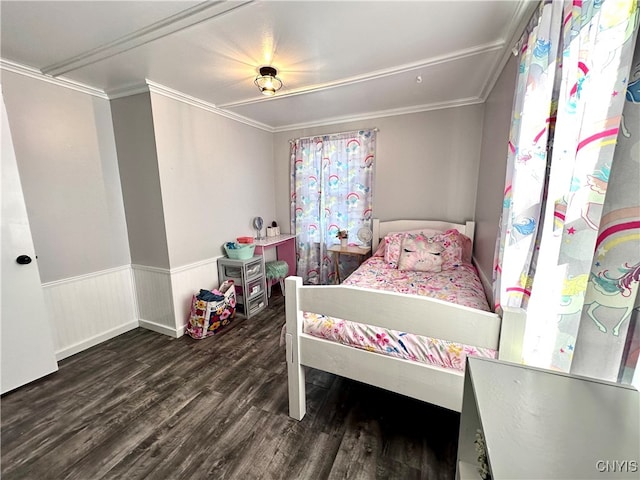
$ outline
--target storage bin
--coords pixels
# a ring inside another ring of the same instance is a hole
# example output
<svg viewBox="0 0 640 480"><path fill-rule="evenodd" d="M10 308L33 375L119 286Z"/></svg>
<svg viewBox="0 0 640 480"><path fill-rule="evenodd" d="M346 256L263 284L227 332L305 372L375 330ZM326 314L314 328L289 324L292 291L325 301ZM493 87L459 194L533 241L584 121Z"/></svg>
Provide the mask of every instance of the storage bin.
<svg viewBox="0 0 640 480"><path fill-rule="evenodd" d="M249 259L253 257L255 248L255 244L242 244L236 243L236 249L229 249L225 243L224 247L228 258L233 259Z"/></svg>
<svg viewBox="0 0 640 480"><path fill-rule="evenodd" d="M201 296L205 290L201 290L200 295L193 295L191 309L185 332L194 339L202 339L215 334L223 327L227 325L232 321L236 314L237 298L234 282L227 279L218 289L211 291L220 297L212 301L201 300Z"/></svg>
<svg viewBox="0 0 640 480"><path fill-rule="evenodd" d="M233 279L238 285L236 289L240 287L241 282L242 270L240 267L225 265L221 268L223 268L223 272L224 276Z"/></svg>
<svg viewBox="0 0 640 480"><path fill-rule="evenodd" d="M260 255L245 259L219 258L217 262L218 266L218 278L220 281L227 280L234 280L235 282L237 308L246 318L250 318L257 314L265 308L267 304L264 271L264 258Z"/></svg>
<svg viewBox="0 0 640 480"><path fill-rule="evenodd" d="M248 283L248 289L247 296L250 297L255 297L255 296L263 291L263 278L259 278L255 280Z"/></svg>
<svg viewBox="0 0 640 480"><path fill-rule="evenodd" d="M245 314L253 315L259 311L265 306L265 302L263 297L261 296L254 299L252 299L248 300L248 307L249 308L245 309Z"/></svg>
<svg viewBox="0 0 640 480"><path fill-rule="evenodd" d="M262 265L260 264L254 264L256 265L252 265L247 268L247 277L249 278L253 277L262 273Z"/></svg>

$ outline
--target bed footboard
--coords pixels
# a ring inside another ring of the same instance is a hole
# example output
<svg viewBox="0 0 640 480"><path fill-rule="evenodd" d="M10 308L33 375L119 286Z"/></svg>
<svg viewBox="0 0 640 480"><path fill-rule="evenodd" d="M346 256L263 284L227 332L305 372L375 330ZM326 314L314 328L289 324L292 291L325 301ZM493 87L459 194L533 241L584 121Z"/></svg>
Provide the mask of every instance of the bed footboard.
<svg viewBox="0 0 640 480"><path fill-rule="evenodd" d="M300 343L299 341L302 330L303 314L299 307L299 289L303 285L301 277L288 277L285 281L285 290L287 294L285 298L286 320L286 334L285 339L288 381L289 409L289 416L300 421L306 413L306 400L305 371L303 366L300 361Z"/></svg>
<svg viewBox="0 0 640 480"><path fill-rule="evenodd" d="M348 286L303 286L301 277L287 277L286 282L286 352L288 375L289 413L291 417L300 420L306 414L305 366L319 369L399 393L457 411L461 408L463 380L462 372L385 356L338 344L303 333L304 312L309 311L333 317L460 343L497 350L500 343L502 359L519 362L525 318L518 312L507 312L506 331L501 332L501 319L497 314L473 309L426 297Z"/></svg>

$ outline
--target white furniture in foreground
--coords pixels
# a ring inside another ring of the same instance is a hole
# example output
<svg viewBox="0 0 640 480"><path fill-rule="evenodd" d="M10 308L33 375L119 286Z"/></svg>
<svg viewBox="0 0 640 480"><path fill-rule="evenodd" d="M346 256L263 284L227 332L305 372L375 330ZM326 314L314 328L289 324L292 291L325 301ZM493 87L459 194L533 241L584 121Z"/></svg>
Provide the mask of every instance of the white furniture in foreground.
<svg viewBox="0 0 640 480"><path fill-rule="evenodd" d="M501 359L520 362L525 323L525 316L518 310L506 310L503 316L421 296L408 295L350 286L303 286L301 277L288 277L286 281L286 347L289 393L289 416L301 420L306 412L305 387L305 367L311 367L343 376L457 411L461 411L464 376L463 372L382 355L343 345L302 333L303 313L307 311L367 324L497 350ZM473 239L473 222L463 225L446 222L410 221L374 222L374 252L380 238L390 232L427 228L444 230L455 228Z"/></svg>
<svg viewBox="0 0 640 480"><path fill-rule="evenodd" d="M481 429L486 440L490 470L494 480L545 479L569 480L574 479L640 478L640 393L633 387L482 358L468 357L459 438L457 480L480 479L477 469L477 454L474 445L476 430Z"/></svg>

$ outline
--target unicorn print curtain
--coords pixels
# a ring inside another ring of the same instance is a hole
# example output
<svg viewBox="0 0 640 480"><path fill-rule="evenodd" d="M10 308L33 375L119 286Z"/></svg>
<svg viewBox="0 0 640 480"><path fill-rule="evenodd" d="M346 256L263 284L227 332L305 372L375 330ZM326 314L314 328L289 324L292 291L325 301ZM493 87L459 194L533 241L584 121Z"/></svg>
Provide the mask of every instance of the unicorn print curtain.
<svg viewBox="0 0 640 480"><path fill-rule="evenodd" d="M551 128L555 120L554 106L552 102L557 64L557 56L562 10L560 3L554 2L550 4L542 4L538 12L532 19L521 40L519 51L520 57L519 72L514 99L512 121L509 135L507 168L500 231L496 248L493 285L496 311L503 305L518 308L526 308L530 295L531 281L535 268L537 253L536 242L544 200L548 159L548 145Z"/></svg>
<svg viewBox="0 0 640 480"><path fill-rule="evenodd" d="M511 223L501 234L502 247L498 249L496 269L502 271L497 298L502 304L515 305L508 293L512 291L523 295L519 306L527 307L527 328L524 347L525 362L537 366L569 371L576 349L582 348L580 355L599 356L604 353L602 342L577 344L578 331L585 322L594 323L587 312L594 310L585 298L593 293L598 280L613 279L611 270L606 276L596 274L589 282L589 275L598 260L594 258L611 170L626 170L614 155L636 39L638 6L635 0L606 0L597 2L565 2L561 12L556 11L561 2L543 4L540 11L549 10L552 24L562 23L548 40L550 56L555 42L559 47L557 61L548 63L554 70L552 95L547 103L549 132L546 161L547 174L543 182L540 210L531 213L516 198L526 194L532 182L511 183L513 193L505 196L505 205L511 200L513 205L503 213ZM518 156L529 144L520 142L513 145L516 155L508 160L518 180L528 173L540 178L540 170L532 174L530 166ZM511 274L506 283L504 271L512 269L510 251L527 247L527 253L517 252L519 256L530 261L520 270L520 277ZM632 257L627 257L617 280L631 269ZM523 124L530 111L525 104L521 112L515 110L515 116L521 115ZM540 184L533 182L534 195L540 194ZM588 369L584 375L600 375ZM529 236L526 244L519 238ZM536 228L522 229L534 223ZM543 130L538 114L538 126Z"/></svg>
<svg viewBox="0 0 640 480"><path fill-rule="evenodd" d="M291 164L291 231L297 235L297 274L302 277L305 284L323 284L332 283L334 279L333 263L327 252L327 247L340 242L336 237L338 230L348 230L348 244L357 244L357 231L363 227L371 228L373 174L376 142L376 133L373 129L336 135L302 138L291 142L290 154Z"/></svg>
<svg viewBox="0 0 640 480"><path fill-rule="evenodd" d="M571 372L581 375L591 375L612 381L623 380L627 383L631 379L623 377L635 368L639 352L638 337L640 327L637 323L638 308L640 304L637 285L640 278L640 36L638 36L626 93L624 106L599 229L590 271L581 281L588 282L579 326ZM636 337L629 329L633 324L636 329ZM606 353L592 356L591 352Z"/></svg>

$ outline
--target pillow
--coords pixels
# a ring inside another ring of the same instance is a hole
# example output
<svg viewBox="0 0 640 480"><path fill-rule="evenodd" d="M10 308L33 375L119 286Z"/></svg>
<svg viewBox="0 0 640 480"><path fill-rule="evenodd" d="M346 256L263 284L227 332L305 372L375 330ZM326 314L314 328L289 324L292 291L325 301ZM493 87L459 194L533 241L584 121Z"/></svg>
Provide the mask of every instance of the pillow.
<svg viewBox="0 0 640 480"><path fill-rule="evenodd" d="M470 238L455 229L451 229L444 232L431 229L423 229L404 232L399 232L389 233L380 244L384 246L384 255L385 261L390 268L397 268L398 261L400 253L402 241L405 235L412 234L421 234L437 242L441 242L444 248L442 268L446 270L458 266L461 262L472 263L472 252L473 246ZM374 256L382 256L381 251L382 247L379 246Z"/></svg>
<svg viewBox="0 0 640 480"><path fill-rule="evenodd" d="M440 234L431 237L432 241L439 242L441 243L444 249L442 255L443 259L442 268L444 270L450 269L455 267L462 263L463 257L463 239L460 238L461 234L456 229L452 229Z"/></svg>
<svg viewBox="0 0 640 480"><path fill-rule="evenodd" d="M385 236L384 241L385 249L384 253L384 257L385 261L390 267L395 268L397 267L397 262L399 257L401 244L404 233L393 233Z"/></svg>
<svg viewBox="0 0 640 480"><path fill-rule="evenodd" d="M442 269L444 247L441 242L433 241L431 238L421 234L406 234L403 239L397 265L399 270L405 270L427 272L440 272Z"/></svg>
<svg viewBox="0 0 640 480"><path fill-rule="evenodd" d="M406 234L421 234L425 236L430 236L438 234L443 232L433 229L422 229L418 230L414 230L405 232L392 232L385 236L384 241L385 246L384 257L387 264L392 268L397 268L397 264L400 253L400 251L402 240Z"/></svg>

